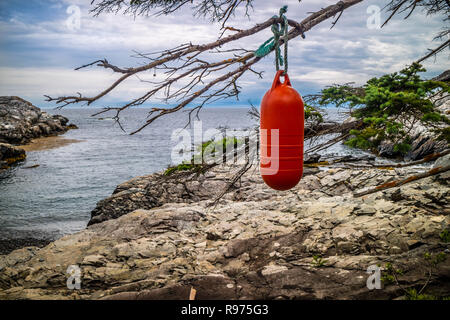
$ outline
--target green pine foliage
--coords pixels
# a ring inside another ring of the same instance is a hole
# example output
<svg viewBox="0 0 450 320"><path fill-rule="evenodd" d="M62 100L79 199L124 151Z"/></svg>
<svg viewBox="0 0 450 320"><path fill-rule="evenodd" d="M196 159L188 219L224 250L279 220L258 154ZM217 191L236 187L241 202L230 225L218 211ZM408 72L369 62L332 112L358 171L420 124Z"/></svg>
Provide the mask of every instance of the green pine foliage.
<svg viewBox="0 0 450 320"><path fill-rule="evenodd" d="M209 140L203 143L197 147L198 152L193 155L191 159L177 165L168 167L165 171L164 175L168 176L178 172L185 171L200 171L204 164L204 156L210 156L214 158L216 156L225 157L223 160L226 161L226 153L236 149L244 144L246 142L242 139L237 139L236 137L230 138L225 137L217 141Z"/></svg>
<svg viewBox="0 0 450 320"><path fill-rule="evenodd" d="M314 123L316 124L324 122L323 121L323 117L319 110L316 108L306 103L304 107L304 112L305 120L306 122L311 124Z"/></svg>
<svg viewBox="0 0 450 320"><path fill-rule="evenodd" d="M438 112L429 97L439 92L450 93L450 87L448 83L437 81L420 79L419 73L427 71L420 64L414 63L413 65L398 72L371 79L361 88L355 88L348 84L331 86L322 90L318 104L323 106L332 104L338 106L349 106L353 111L352 116L363 121L363 127L350 132L351 136L345 143L351 147L376 151L381 141L390 141L394 143L394 151L404 155L411 147L409 133L410 127L405 127L403 119L409 118L437 132L440 139L445 139L449 141L450 132L447 125L442 129L442 125L446 125L450 122L447 116Z"/></svg>

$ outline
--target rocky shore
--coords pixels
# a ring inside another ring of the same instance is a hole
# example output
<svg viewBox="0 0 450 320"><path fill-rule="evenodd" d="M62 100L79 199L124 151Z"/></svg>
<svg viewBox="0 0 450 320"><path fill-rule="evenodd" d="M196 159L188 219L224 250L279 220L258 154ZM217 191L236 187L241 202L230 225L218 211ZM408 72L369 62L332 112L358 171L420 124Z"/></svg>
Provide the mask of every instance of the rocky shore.
<svg viewBox="0 0 450 320"><path fill-rule="evenodd" d="M51 115L41 110L24 99L14 96L0 96L0 174L5 172L13 165L20 163L26 159L26 152L23 145L29 143L34 139L62 134L68 130L76 128L74 124L68 124L69 119L60 115ZM21 239L0 239L0 254L4 254L18 248L31 245L40 247L49 244L48 240L29 238Z"/></svg>
<svg viewBox="0 0 450 320"><path fill-rule="evenodd" d="M232 191L226 194L214 207L212 202L239 168L218 166L205 174L182 172L169 176L155 174L133 179L118 186L113 195L99 203L86 230L62 238L42 248L26 247L0 257L0 299L188 299L191 286L197 290L197 299L404 299L413 288L434 297L450 296L450 242L449 171L393 188L361 197L353 197L355 192L426 171L427 167L353 169L345 168L309 168L297 187L287 192L277 192L265 186L255 166L245 173ZM382 289L369 290L366 285L369 266L380 266L382 271ZM66 285L69 265L80 267L81 290L69 290ZM447 166L450 160L448 156L436 160L435 167Z"/></svg>
<svg viewBox="0 0 450 320"><path fill-rule="evenodd" d="M196 299L402 299L445 298L450 296L450 170L412 181L425 172L449 166L450 156L440 157L437 161L408 167L372 166L375 157L359 159L344 158L337 161L323 161L319 155L310 155L301 182L289 192L278 192L267 187L259 175L256 162L218 201L214 201L228 186L242 166L217 166L205 172L176 171L168 176L162 172L134 178L117 186L112 195L98 203L85 230L49 243L25 239L14 244L0 242L0 259L0 299L188 299L191 288L196 288ZM8 114L8 124L0 122L0 142L22 143L38 135L56 134L67 130L67 118L39 114L36 108L16 97L0 97L19 110ZM418 130L407 159L419 159L449 147L436 141L430 133ZM12 160L25 155L24 151L5 143L0 143L0 153ZM80 290L70 290L67 286L69 266L80 271ZM379 268L382 285L380 289L368 289L369 268ZM362 196L356 194L379 186L391 186L385 190ZM397 181L406 179L408 183L395 187ZM389 156L388 142L384 148ZM23 248L9 252L18 246Z"/></svg>
<svg viewBox="0 0 450 320"><path fill-rule="evenodd" d="M4 143L0 143L0 172L1 172L6 169L11 165L24 160L26 156L25 150L21 148L13 146L9 144Z"/></svg>
<svg viewBox="0 0 450 320"><path fill-rule="evenodd" d="M25 150L16 146L25 144L36 138L61 134L72 128L77 127L68 123L69 119L60 115L51 115L41 110L24 99L14 96L0 96L0 172L9 166L26 158Z"/></svg>
<svg viewBox="0 0 450 320"><path fill-rule="evenodd" d="M408 133L411 143L411 149L403 156L394 151L394 144L389 141L383 141L378 148L378 155L382 157L391 158L404 158L405 161L412 161L422 159L430 154L441 152L449 147L448 141L436 139L436 133L427 128L422 125L415 123L410 119L404 119L402 122L405 128L410 128ZM450 115L450 97L445 97L439 96L432 99L435 101L437 110L444 115ZM444 77L444 74L440 75Z"/></svg>
<svg viewBox="0 0 450 320"><path fill-rule="evenodd" d="M18 145L25 144L38 137L54 135L62 133L66 131L70 128L68 125L69 119L60 115L51 115L42 111L27 101L18 97L12 96L0 96L0 142Z"/></svg>

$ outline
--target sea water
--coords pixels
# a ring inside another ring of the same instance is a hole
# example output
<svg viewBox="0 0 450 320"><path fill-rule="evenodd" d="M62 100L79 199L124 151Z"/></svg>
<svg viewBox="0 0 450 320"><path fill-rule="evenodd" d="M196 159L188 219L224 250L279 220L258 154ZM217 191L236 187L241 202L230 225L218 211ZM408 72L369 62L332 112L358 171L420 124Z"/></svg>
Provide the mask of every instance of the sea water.
<svg viewBox="0 0 450 320"><path fill-rule="evenodd" d="M149 109L138 108L125 112L121 116L121 123L126 132L111 118L111 114L92 116L98 110L86 108L82 109L67 108L60 110L45 110L51 113L64 115L80 129L68 131L62 138L81 140L58 148L27 152L27 158L25 162L0 175L0 239L22 238L26 237L52 239L84 229L97 202L109 196L118 184L134 177L148 174L165 169L171 163L171 151L176 142L171 141L172 132L178 128L184 128L188 121L188 113L181 112L160 118L136 135L128 135L132 130L137 128L145 122L148 116ZM249 108L204 108L199 115L204 130L211 128L249 129L258 125L258 121L248 114ZM330 153L346 155L361 152L338 144L320 154ZM328 109L328 119L335 119L342 117L335 109ZM40 165L31 169L26 167Z"/></svg>

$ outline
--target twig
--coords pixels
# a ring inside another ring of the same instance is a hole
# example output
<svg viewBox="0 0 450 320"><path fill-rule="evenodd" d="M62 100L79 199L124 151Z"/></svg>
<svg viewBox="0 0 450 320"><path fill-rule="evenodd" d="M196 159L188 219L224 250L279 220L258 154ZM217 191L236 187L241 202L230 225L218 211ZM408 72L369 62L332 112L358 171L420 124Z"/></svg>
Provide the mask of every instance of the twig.
<svg viewBox="0 0 450 320"><path fill-rule="evenodd" d="M189 300L195 300L196 294L196 288L195 290L192 286L190 290Z"/></svg>
<svg viewBox="0 0 450 320"><path fill-rule="evenodd" d="M226 50L235 54L233 58L210 62L200 58L203 53L218 49L237 40L250 36L271 27L276 22L281 22L280 18L270 18L264 22L246 30L240 30L233 34L203 45L197 45L189 43L157 53L149 54L138 54L139 58L146 58L151 62L137 67L123 68L110 64L106 59L98 60L80 67L83 68L95 65L111 70L121 75L116 81L101 92L94 96L85 96L81 94L69 96L53 97L46 95L47 101L52 101L61 107L77 103L84 102L88 105L98 101L113 90L120 84L133 76L152 70L164 70L165 79L158 83L143 95L118 108L114 109L118 118L120 113L127 108L144 104L151 98L160 95L164 96L163 101L167 106L176 101L175 107L154 107L149 113L149 119L141 126L130 134L138 133L159 117L179 111L194 101L201 100L198 105L199 109L205 104L221 99L232 97L238 97L240 90L237 81L248 71L255 72L260 78L262 74L251 68L262 59L247 50L237 49ZM288 23L292 28L287 36L289 40L300 36L304 38L304 33L324 21L338 14L363 0L343 0L314 13L299 23L288 19ZM232 5L231 9L225 9L218 21L225 22L234 12ZM95 12L96 14L112 9L106 5L111 2L105 1L99 4ZM183 80L188 80L187 84L181 84L181 88L172 91L172 87ZM121 4L125 5L125 2L110 0L120 6L112 6L119 9ZM169 13L180 8L169 5L170 10L163 13ZM280 45L284 44L284 39L280 39ZM133 5L130 10L137 9ZM209 77L214 73L216 77Z"/></svg>
<svg viewBox="0 0 450 320"><path fill-rule="evenodd" d="M309 149L304 152L306 153L310 153L319 151L327 148L347 138L350 134L343 134L320 145L318 145Z"/></svg>
<svg viewBox="0 0 450 320"><path fill-rule="evenodd" d="M416 175L411 176L405 179L398 181L393 181L385 183L374 188L363 192L357 193L354 194L354 197L359 197L370 194L378 192L384 190L396 187L398 187L407 183L411 182L428 177L450 170L450 165L446 165L448 166L432 168L433 169L423 173Z"/></svg>
<svg viewBox="0 0 450 320"><path fill-rule="evenodd" d="M252 163L248 160L245 164L234 176L227 184L225 188L222 191L211 204L207 205L210 207L215 207L222 197L231 190L231 189L240 178L252 167Z"/></svg>
<svg viewBox="0 0 450 320"><path fill-rule="evenodd" d="M438 53L443 50L448 46L450 46L450 39L446 41L438 47L430 51L428 54L416 61L416 63L420 63L432 56Z"/></svg>

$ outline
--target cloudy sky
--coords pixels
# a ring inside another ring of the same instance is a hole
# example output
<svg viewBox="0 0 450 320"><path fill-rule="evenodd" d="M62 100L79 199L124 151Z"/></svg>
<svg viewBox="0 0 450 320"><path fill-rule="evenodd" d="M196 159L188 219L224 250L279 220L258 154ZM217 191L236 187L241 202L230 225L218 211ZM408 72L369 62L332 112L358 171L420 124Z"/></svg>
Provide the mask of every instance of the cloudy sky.
<svg viewBox="0 0 450 320"><path fill-rule="evenodd" d="M216 40L220 32L220 26L212 23L207 19L193 17L188 7L171 16L132 17L124 15L106 14L96 18L89 13L90 0L10 0L0 2L0 95L17 95L29 100L41 108L55 106L44 101L44 94L55 96L80 92L87 95L97 93L118 77L110 71L91 68L74 72L75 67L103 58L114 64L126 67L140 65L142 61L132 57L133 51L152 52L173 47L189 41L200 44ZM290 78L295 88L302 94L314 93L324 86L336 83L354 82L360 85L372 77L399 70L411 62L426 54L428 48L436 47L438 43L432 41L435 34L443 27L441 16L426 17L420 10L405 21L398 15L383 29L375 28L377 7L382 8L387 1L366 0L345 12L336 26L330 30L330 21L324 22L306 34L306 39L296 38L289 43ZM252 26L276 14L282 5L289 5L288 17L300 21L310 13L337 1L299 0L267 1L255 0L251 18L246 18L240 11L228 24L240 29ZM220 105L248 106L248 100L257 105L270 84L275 70L272 54L257 65L256 70L265 72L263 81L250 72L241 80L242 91L241 101L229 100ZM96 106L115 105L144 93L150 85L135 78L122 84L96 104ZM448 50L434 59L429 59L425 64L428 78L450 68ZM238 42L235 46L253 50L271 36L270 28ZM72 23L78 9L81 17L79 27ZM381 23L388 16L381 10ZM140 78L153 77L153 70ZM159 100L151 100L148 105L160 104ZM157 73L156 80L163 76Z"/></svg>

